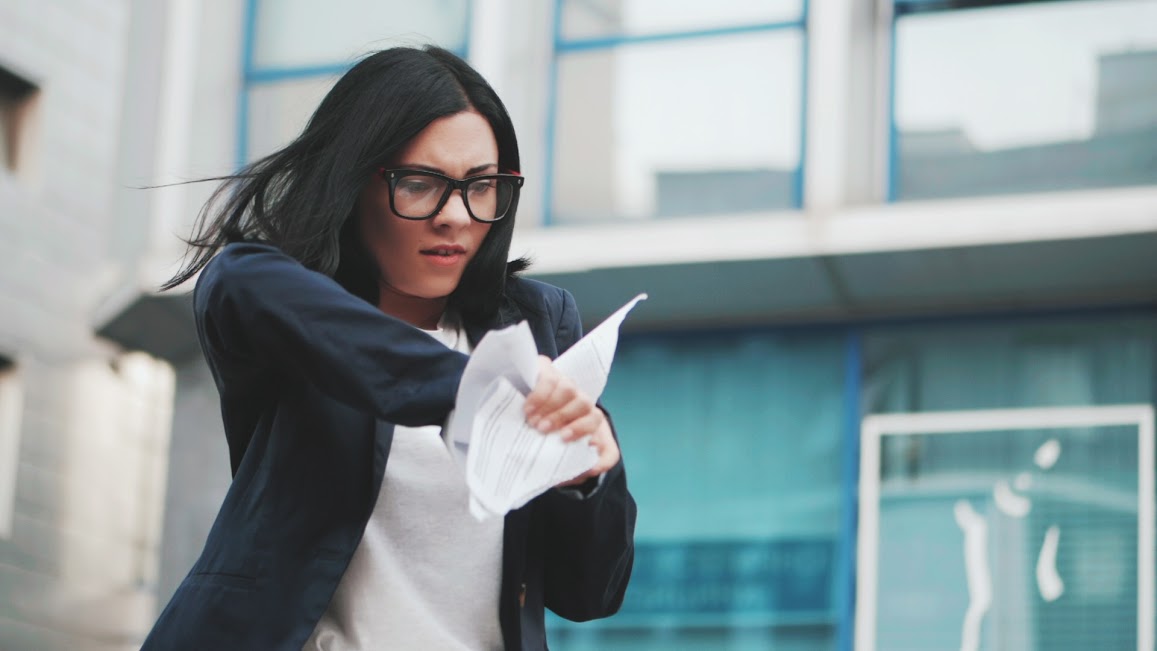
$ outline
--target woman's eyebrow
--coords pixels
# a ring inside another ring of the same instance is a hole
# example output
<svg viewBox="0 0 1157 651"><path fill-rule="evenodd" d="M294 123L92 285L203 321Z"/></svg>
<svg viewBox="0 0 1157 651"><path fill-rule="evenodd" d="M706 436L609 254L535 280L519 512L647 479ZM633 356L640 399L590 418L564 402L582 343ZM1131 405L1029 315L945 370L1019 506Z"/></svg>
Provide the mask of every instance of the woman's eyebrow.
<svg viewBox="0 0 1157 651"><path fill-rule="evenodd" d="M406 168L433 172L449 176L444 170L437 167L420 164L404 164L400 166ZM473 167L467 170L466 175L467 177L484 172L492 168L497 169L498 165L495 163L488 163Z"/></svg>

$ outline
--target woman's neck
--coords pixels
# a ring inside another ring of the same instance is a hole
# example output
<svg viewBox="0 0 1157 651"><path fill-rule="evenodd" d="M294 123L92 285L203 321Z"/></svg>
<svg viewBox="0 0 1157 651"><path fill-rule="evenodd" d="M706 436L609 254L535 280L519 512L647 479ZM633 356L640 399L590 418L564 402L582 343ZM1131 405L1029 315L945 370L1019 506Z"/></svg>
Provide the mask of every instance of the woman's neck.
<svg viewBox="0 0 1157 651"><path fill-rule="evenodd" d="M436 330L444 313L448 298L423 298L404 294L381 282L379 289L378 307L382 312L425 330Z"/></svg>

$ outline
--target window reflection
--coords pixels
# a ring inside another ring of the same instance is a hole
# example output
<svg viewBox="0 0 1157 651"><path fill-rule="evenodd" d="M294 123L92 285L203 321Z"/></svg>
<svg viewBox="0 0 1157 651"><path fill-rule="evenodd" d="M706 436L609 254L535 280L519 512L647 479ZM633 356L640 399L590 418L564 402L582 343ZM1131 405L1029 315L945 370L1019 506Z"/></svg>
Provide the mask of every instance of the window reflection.
<svg viewBox="0 0 1157 651"><path fill-rule="evenodd" d="M1157 183L1157 23L1157 4L1147 0L1110 0L1027 4L993 9L939 12L902 17L896 23L895 158L893 195L902 199L1026 192Z"/></svg>
<svg viewBox="0 0 1157 651"><path fill-rule="evenodd" d="M553 219L558 223L725 213L792 208L797 202L797 178L800 155L802 33L794 31L775 31L746 35L651 44L567 54L558 63L558 95L554 150ZM760 74L751 74L757 61Z"/></svg>
<svg viewBox="0 0 1157 651"><path fill-rule="evenodd" d="M1135 543L1139 516L1136 425L885 436L884 447L907 449L925 470L914 477L907 466L880 467L877 649L920 651L931 648L1055 650L1136 648L1138 551ZM1051 445L1064 450L1051 465L1041 465L1033 454Z"/></svg>
<svg viewBox="0 0 1157 651"><path fill-rule="evenodd" d="M304 67L338 64L351 61L364 53L397 45L418 45L434 42L448 49L461 51L466 47L469 0L425 0L418 2L403 0L329 0L323 3L312 0L257 0L255 34L254 65L261 67Z"/></svg>

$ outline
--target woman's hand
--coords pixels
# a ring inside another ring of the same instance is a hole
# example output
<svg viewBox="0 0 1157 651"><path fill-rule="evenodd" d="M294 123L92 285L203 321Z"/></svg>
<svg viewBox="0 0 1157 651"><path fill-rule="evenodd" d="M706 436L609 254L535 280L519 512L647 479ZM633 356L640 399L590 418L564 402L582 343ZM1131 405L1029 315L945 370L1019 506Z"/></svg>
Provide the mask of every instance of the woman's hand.
<svg viewBox="0 0 1157 651"><path fill-rule="evenodd" d="M524 410L527 422L540 431L561 436L564 441L573 441L590 435L589 443L598 451L598 459L593 467L585 473L557 486L568 486L580 484L590 478L599 476L617 463L621 455L605 414L596 406L595 401L581 392L570 379L562 375L552 364L548 357L539 356L539 372L537 382L527 397Z"/></svg>

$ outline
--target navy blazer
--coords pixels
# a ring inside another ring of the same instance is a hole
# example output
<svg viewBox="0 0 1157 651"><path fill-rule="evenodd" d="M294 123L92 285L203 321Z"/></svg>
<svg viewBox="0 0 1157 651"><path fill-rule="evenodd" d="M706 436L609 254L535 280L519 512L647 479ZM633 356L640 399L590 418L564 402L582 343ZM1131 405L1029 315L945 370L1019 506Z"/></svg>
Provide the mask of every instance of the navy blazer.
<svg viewBox="0 0 1157 651"><path fill-rule="evenodd" d="M193 298L200 342L218 389L234 478L201 554L148 635L142 650L300 651L327 606L361 538L381 486L395 425L418 426L442 423L452 407L466 356L356 297L327 276L309 270L274 247L258 243L229 244L202 270ZM545 650L544 607L576 622L612 615L621 604L632 566L635 510L621 462L606 474L601 486L584 500L551 490L505 517L499 619L507 649ZM488 329L527 319L540 352L554 358L581 337L581 325L573 298L564 290L531 280L511 279L499 316L490 323L465 325L474 345Z"/></svg>

